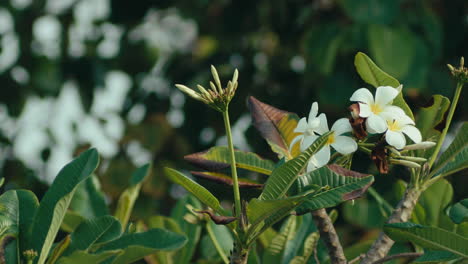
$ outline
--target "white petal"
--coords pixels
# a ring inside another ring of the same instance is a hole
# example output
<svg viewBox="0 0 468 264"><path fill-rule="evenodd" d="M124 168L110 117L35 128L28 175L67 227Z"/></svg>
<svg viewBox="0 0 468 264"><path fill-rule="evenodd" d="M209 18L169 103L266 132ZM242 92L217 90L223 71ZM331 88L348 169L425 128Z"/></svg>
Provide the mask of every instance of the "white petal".
<svg viewBox="0 0 468 264"><path fill-rule="evenodd" d="M319 115L318 118L320 120L320 124L318 128L316 130L320 135L325 133L329 131L326 115L323 113Z"/></svg>
<svg viewBox="0 0 468 264"><path fill-rule="evenodd" d="M415 123L410 117L405 114L400 116L399 115L398 120L399 124L403 126L408 125L415 125Z"/></svg>
<svg viewBox="0 0 468 264"><path fill-rule="evenodd" d="M386 141L389 145L393 146L398 149L400 149L404 148L406 144L406 140L402 132L396 132L388 130L385 135Z"/></svg>
<svg viewBox="0 0 468 264"><path fill-rule="evenodd" d="M403 126L402 131L404 133L414 142L416 143L420 143L422 139L422 137L420 131L415 127L411 125L405 125L407 126Z"/></svg>
<svg viewBox="0 0 468 264"><path fill-rule="evenodd" d="M386 120L387 120L391 121L395 119L399 119L399 117L405 115L405 112L399 107L391 105L388 105L384 107L382 112L378 115L382 117Z"/></svg>
<svg viewBox="0 0 468 264"><path fill-rule="evenodd" d="M327 164L329 162L330 158L330 147L329 145L325 145L322 149L317 152L311 159L312 163L318 168L323 166Z"/></svg>
<svg viewBox="0 0 468 264"><path fill-rule="evenodd" d="M290 142L289 146L289 150L291 150L297 142L301 141L304 137L303 135L299 135L297 136Z"/></svg>
<svg viewBox="0 0 468 264"><path fill-rule="evenodd" d="M307 149L307 148L319 137L314 135L312 136L305 136L302 141L300 146L300 150L303 151Z"/></svg>
<svg viewBox="0 0 468 264"><path fill-rule="evenodd" d="M316 167L314 162L313 162L311 159L308 163L306 171L308 173L315 170L316 169L318 168Z"/></svg>
<svg viewBox="0 0 468 264"><path fill-rule="evenodd" d="M357 144L352 138L345 136L336 136L335 138L335 142L331 144L334 149L340 153L345 155L348 154L355 152L357 149Z"/></svg>
<svg viewBox="0 0 468 264"><path fill-rule="evenodd" d="M350 99L350 101L367 103L367 104L371 104L374 103L374 99L372 93L366 88L360 88L354 92Z"/></svg>
<svg viewBox="0 0 468 264"><path fill-rule="evenodd" d="M375 99L375 103L381 106L383 106L389 104L398 94L399 93L398 90L390 86L379 86L381 87L377 87Z"/></svg>
<svg viewBox="0 0 468 264"><path fill-rule="evenodd" d="M347 132L351 132L352 130L352 128L347 118L342 118L335 121L335 122L332 126L331 130L335 132L335 137L345 133Z"/></svg>
<svg viewBox="0 0 468 264"><path fill-rule="evenodd" d="M309 122L317 116L318 112L318 103L316 102L314 102L311 107L311 109L309 113L308 120Z"/></svg>
<svg viewBox="0 0 468 264"><path fill-rule="evenodd" d="M359 103L359 116L364 118L368 117L374 113L371 110L370 106L367 104Z"/></svg>
<svg viewBox="0 0 468 264"><path fill-rule="evenodd" d="M308 125L305 117L304 117L300 119L298 123L296 129L295 127L294 132L300 133L304 133L306 130Z"/></svg>
<svg viewBox="0 0 468 264"><path fill-rule="evenodd" d="M372 115L368 117L366 121L366 127L368 132L373 133L384 133L387 128L387 124L385 120L381 117L377 115Z"/></svg>

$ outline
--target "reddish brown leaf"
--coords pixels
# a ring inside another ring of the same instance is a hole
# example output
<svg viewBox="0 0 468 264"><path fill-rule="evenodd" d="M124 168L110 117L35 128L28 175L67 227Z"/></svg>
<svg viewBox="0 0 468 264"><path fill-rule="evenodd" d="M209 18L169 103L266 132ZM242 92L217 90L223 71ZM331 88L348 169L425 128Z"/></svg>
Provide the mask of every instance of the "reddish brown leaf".
<svg viewBox="0 0 468 264"><path fill-rule="evenodd" d="M328 168L334 172L340 175L345 176L358 178L362 178L370 176L370 174L365 174L350 170L344 168L335 164L330 164L332 165L328 165ZM349 200L360 198L367 190L372 184L374 182L370 182L370 183L361 188L345 194L343 195L343 199L344 201Z"/></svg>
<svg viewBox="0 0 468 264"><path fill-rule="evenodd" d="M279 154L280 158L286 156L288 160L298 155L299 153L299 147L296 145L290 153L289 149L289 145L294 138L298 134L293 132L297 125L298 119L299 119L296 114L281 110L267 104L263 103L251 96L248 100L248 107L251 113L254 126L267 141L270 145L273 151Z"/></svg>
<svg viewBox="0 0 468 264"><path fill-rule="evenodd" d="M205 172L191 171L192 175L193 175L197 177L209 180L219 183L228 185L232 186L233 185L232 178L228 176L225 174L214 172ZM239 187L242 188L255 188L259 189L263 188L263 184L258 183L251 180L240 178L238 179Z"/></svg>
<svg viewBox="0 0 468 264"><path fill-rule="evenodd" d="M226 225L236 220L238 219L236 217L228 216L221 216L215 215L212 211L208 210L203 210L197 211L199 210L192 210L197 213L207 214L214 223L218 225Z"/></svg>

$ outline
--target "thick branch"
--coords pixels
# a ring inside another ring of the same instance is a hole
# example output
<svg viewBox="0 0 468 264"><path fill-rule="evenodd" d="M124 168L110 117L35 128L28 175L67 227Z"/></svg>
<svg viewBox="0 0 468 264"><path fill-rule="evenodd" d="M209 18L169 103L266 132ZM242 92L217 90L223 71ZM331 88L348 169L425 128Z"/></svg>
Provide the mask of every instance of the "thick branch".
<svg viewBox="0 0 468 264"><path fill-rule="evenodd" d="M311 213L318 229L320 234L320 236L323 240L327 248L332 264L346 264L346 260L343 249L340 242L337 234L332 222L325 209L319 209Z"/></svg>
<svg viewBox="0 0 468 264"><path fill-rule="evenodd" d="M403 258L410 258L412 259L420 257L423 253L414 252L411 252L407 253L402 253L389 256L386 257L372 263L373 264L381 264L394 259Z"/></svg>
<svg viewBox="0 0 468 264"><path fill-rule="evenodd" d="M417 202L422 191L414 188L408 188L397 206L388 220L387 223L391 223L404 222L408 221ZM381 232L378 237L369 250L361 262L361 264L370 264L379 260L385 257L395 242L382 232Z"/></svg>

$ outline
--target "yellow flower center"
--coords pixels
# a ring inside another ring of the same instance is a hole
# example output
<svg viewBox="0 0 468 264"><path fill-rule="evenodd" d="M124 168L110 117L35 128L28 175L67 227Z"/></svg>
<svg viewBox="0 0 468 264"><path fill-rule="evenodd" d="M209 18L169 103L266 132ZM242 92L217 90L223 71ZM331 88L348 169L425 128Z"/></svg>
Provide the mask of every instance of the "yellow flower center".
<svg viewBox="0 0 468 264"><path fill-rule="evenodd" d="M328 145L330 145L335 142L335 137L333 132L328 138L327 142L325 143Z"/></svg>
<svg viewBox="0 0 468 264"><path fill-rule="evenodd" d="M392 121L387 121L388 127L389 130L391 131L395 131L397 132L401 130L400 124L396 121L398 120L394 120Z"/></svg>
<svg viewBox="0 0 468 264"><path fill-rule="evenodd" d="M378 114L382 112L384 110L377 104L371 104L370 107L371 111L375 114L377 115Z"/></svg>

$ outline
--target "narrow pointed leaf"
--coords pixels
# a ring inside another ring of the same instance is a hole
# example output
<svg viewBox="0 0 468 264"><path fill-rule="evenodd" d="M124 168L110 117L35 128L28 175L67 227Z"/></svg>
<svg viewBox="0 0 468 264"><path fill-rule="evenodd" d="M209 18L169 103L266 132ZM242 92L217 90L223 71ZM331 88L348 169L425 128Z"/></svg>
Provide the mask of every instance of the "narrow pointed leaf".
<svg viewBox="0 0 468 264"><path fill-rule="evenodd" d="M47 264L54 264L62 255L67 249L69 246L71 242L71 238L70 235L67 235L61 242L57 244L51 253L46 263Z"/></svg>
<svg viewBox="0 0 468 264"><path fill-rule="evenodd" d="M359 51L355 57L354 63L358 73L363 80L376 88L380 86L390 86L396 88L401 84L395 78L386 73L381 69L365 54ZM406 114L414 120L413 114L410 108L404 100L402 92L400 92L394 100L392 104L398 106L403 109Z"/></svg>
<svg viewBox="0 0 468 264"><path fill-rule="evenodd" d="M216 172L203 172L191 171L191 174L197 177L209 180L215 182L224 184L232 186L233 182L231 177L225 174ZM264 184L259 184L259 183L252 180L242 178L238 178L238 183L240 188L262 188Z"/></svg>
<svg viewBox="0 0 468 264"><path fill-rule="evenodd" d="M207 170L218 170L230 167L230 153L228 147L224 146L217 146L209 149L209 150L188 155L183 158L194 165ZM236 167L268 175L270 175L275 166L273 162L269 160L264 159L254 153L235 150Z"/></svg>
<svg viewBox="0 0 468 264"><path fill-rule="evenodd" d="M31 236L31 248L40 253L36 263L43 264L47 257L71 200L78 184L87 179L97 167L99 158L96 149L91 149L86 151L64 167L59 173L51 186L44 196L41 202L34 219Z"/></svg>
<svg viewBox="0 0 468 264"><path fill-rule="evenodd" d="M298 187L299 191L306 189L308 185L312 184L327 188L323 188L323 191L314 194L297 208L296 213L300 215L309 212L319 209L333 207L345 201L358 198L367 190L369 186L373 183L374 179L372 175L364 174L345 169L336 165L329 165L318 169L310 173L300 177L298 180Z"/></svg>
<svg viewBox="0 0 468 264"><path fill-rule="evenodd" d="M126 227L132 211L135 202L138 197L142 183L148 176L151 172L151 168L152 168L151 164L145 164L139 168L135 171L130 179L130 186L123 192L119 198L115 214L115 216L120 222L123 228Z"/></svg>
<svg viewBox="0 0 468 264"><path fill-rule="evenodd" d="M186 243L187 239L182 235L162 229L152 229L141 233L135 233L124 235L117 239L109 242L100 247L97 253L102 253L108 251L123 249L123 252L116 257L112 262L112 264L124 264L131 263L160 250L168 251L169 250L174 250L182 247Z"/></svg>
<svg viewBox="0 0 468 264"><path fill-rule="evenodd" d="M220 214L224 214L224 209L220 205L219 200L210 192L205 188L184 175L176 170L166 167L164 170L168 178L175 183L180 185L201 201L201 202L210 207L214 210Z"/></svg>
<svg viewBox="0 0 468 264"><path fill-rule="evenodd" d="M291 264L306 264L316 248L320 237L318 231L310 234L306 239L304 243L304 251L302 256L295 256L290 263Z"/></svg>
<svg viewBox="0 0 468 264"><path fill-rule="evenodd" d="M468 168L468 122L464 122L462 126L459 130L455 138L451 144L443 154L440 157L434 166L433 171L437 174L442 174L447 175L452 174L463 169Z"/></svg>
<svg viewBox="0 0 468 264"><path fill-rule="evenodd" d="M398 241L410 241L424 248L430 249L447 251L462 257L468 258L468 239L464 237L446 230L435 227L424 226L411 223L395 223L391 224L385 224L384 229L385 233L391 238Z"/></svg>
<svg viewBox="0 0 468 264"><path fill-rule="evenodd" d="M326 143L329 137L332 132L329 132L319 137L309 148L308 148L298 156L293 159L288 161L275 169L270 176L265 184L264 189L262 193L259 198L263 200L269 200L282 198L285 195L289 188L299 176L299 175L304 169L307 165L310 158L322 148Z"/></svg>
<svg viewBox="0 0 468 264"><path fill-rule="evenodd" d="M107 206L105 201L105 197L104 193L100 190L100 186L99 181L96 175L93 175L77 186L77 189L70 204L70 210L76 213L85 218L90 219L110 214Z"/></svg>
<svg viewBox="0 0 468 264"><path fill-rule="evenodd" d="M297 115L286 111L281 110L267 104L263 103L251 96L248 100L248 107L251 113L253 124L255 127L266 140L274 152L277 153L280 159L284 157L288 160L296 156L300 153L299 147L297 144L290 152L290 144L292 141L298 134L294 132L299 119Z"/></svg>

